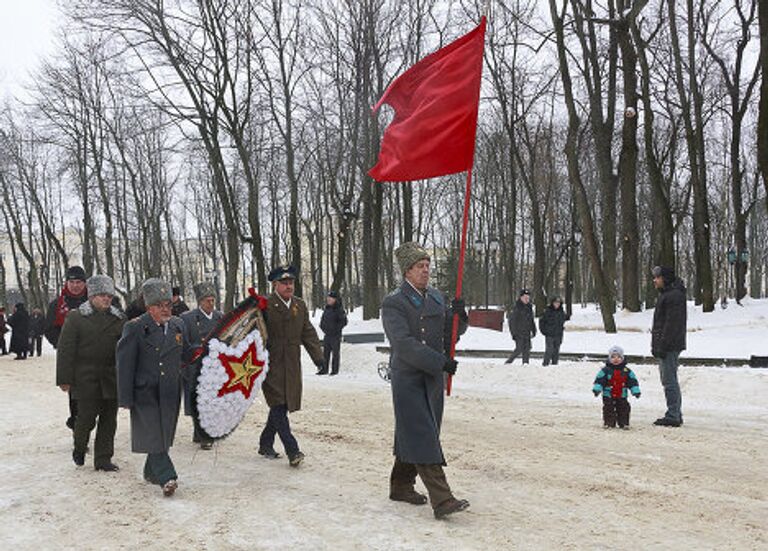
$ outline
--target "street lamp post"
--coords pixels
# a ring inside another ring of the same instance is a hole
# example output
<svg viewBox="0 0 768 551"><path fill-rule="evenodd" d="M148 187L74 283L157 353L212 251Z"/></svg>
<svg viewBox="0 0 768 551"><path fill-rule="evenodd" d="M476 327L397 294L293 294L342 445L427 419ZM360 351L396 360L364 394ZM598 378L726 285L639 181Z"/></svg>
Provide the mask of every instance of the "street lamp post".
<svg viewBox="0 0 768 551"><path fill-rule="evenodd" d="M494 236L490 236L487 244L479 238L474 243L474 249L480 254L484 254L485 286L485 310L489 309L489 284L490 262L491 254L495 256L496 252L499 248L500 243Z"/></svg>
<svg viewBox="0 0 768 551"><path fill-rule="evenodd" d="M567 319L571 319L572 311L573 278L575 270L573 264L577 255L571 251L580 245L582 238L582 234L580 230L574 229L568 245L566 272L566 287L565 291L566 297L566 311Z"/></svg>

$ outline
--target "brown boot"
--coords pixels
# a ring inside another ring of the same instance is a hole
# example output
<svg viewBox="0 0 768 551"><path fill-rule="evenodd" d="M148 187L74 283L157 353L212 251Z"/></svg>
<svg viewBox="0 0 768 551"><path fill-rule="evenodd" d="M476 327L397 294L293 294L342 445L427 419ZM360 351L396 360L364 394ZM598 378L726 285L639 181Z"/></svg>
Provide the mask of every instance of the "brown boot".
<svg viewBox="0 0 768 551"><path fill-rule="evenodd" d="M469 502L466 500L458 500L454 498L450 498L434 508L434 515L436 519L441 519L456 512L463 511L469 507Z"/></svg>
<svg viewBox="0 0 768 551"><path fill-rule="evenodd" d="M426 504L428 500L426 496L417 492L412 487L411 489L390 492L390 500L409 503L415 505L421 505Z"/></svg>

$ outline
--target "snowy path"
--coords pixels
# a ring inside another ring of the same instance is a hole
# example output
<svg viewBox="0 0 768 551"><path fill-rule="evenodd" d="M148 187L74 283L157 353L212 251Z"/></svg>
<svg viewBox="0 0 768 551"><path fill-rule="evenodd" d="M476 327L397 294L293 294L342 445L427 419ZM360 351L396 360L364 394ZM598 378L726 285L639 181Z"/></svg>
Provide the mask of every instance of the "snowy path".
<svg viewBox="0 0 768 551"><path fill-rule="evenodd" d="M0 549L304 549L308 550L519 549L756 549L768 547L768 406L768 374L765 370L690 368L681 371L686 425L681 429L661 429L649 425L662 410L663 397L654 366L635 366L644 396L633 403L632 431L602 430L599 403L589 392L597 365L577 364L555 368L503 366L500 361L462 361L452 397L448 399L443 440L449 464L446 472L456 494L471 501L471 509L444 522L434 521L428 508L390 502L387 498L392 422L389 387L375 376L376 363L385 358L368 346L344 346L341 376L317 378L306 368L304 409L290 418L308 461L295 471L284 461L267 461L254 452L265 414L264 403L257 403L235 433L209 453L193 448L189 418L181 419L172 455L180 475L180 489L172 499L162 499L159 489L141 481L142 456L129 453L128 416L120 412L115 461L123 468L116 474L94 473L89 455L85 468L75 468L70 459L71 443L64 425L66 398L53 384L53 356L22 362L0 359L0 418L5 444L0 451Z"/></svg>

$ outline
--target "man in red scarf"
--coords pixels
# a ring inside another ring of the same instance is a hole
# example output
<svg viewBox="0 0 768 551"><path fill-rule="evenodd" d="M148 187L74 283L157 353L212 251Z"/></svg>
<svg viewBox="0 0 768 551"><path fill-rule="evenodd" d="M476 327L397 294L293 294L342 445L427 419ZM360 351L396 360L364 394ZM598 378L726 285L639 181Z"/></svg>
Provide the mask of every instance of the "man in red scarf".
<svg viewBox="0 0 768 551"><path fill-rule="evenodd" d="M67 269L66 276L66 282L58 298L50 302L47 314L44 334L47 340L56 348L64 321L70 310L76 309L82 304L87 301L86 276L84 269L79 266L72 266ZM67 427L74 430L77 413L77 404L70 394L69 399L70 415L66 422Z"/></svg>

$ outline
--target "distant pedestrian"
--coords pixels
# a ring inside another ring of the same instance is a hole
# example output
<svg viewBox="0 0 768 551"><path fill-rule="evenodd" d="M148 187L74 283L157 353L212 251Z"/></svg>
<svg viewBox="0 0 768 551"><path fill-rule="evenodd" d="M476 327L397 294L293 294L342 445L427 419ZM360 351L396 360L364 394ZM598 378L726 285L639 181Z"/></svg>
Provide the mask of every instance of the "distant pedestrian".
<svg viewBox="0 0 768 551"><path fill-rule="evenodd" d="M660 376L666 399L667 409L666 414L653 423L658 426L680 427L683 423L681 406L682 400L678 377L679 355L686 347L687 316L686 288L670 267L656 266L652 271L654 285L659 292L659 297L654 311L651 348L653 356L659 360Z"/></svg>
<svg viewBox="0 0 768 551"><path fill-rule="evenodd" d="M146 312L146 306L142 297L139 290L139 296L134 300L130 302L125 310L126 315L128 320L131 320L137 318Z"/></svg>
<svg viewBox="0 0 768 551"><path fill-rule="evenodd" d="M171 288L169 284L157 278L150 278L142 284L142 293L147 312L125 324L116 352L119 406L130 410L131 424L131 445L133 453L147 453L144 469L144 479L161 487L164 495L168 497L174 494L178 486L176 470L169 455L169 449L173 445L181 403L181 372L184 323L177 317L172 316Z"/></svg>
<svg viewBox="0 0 768 551"><path fill-rule="evenodd" d="M530 303L530 292L526 289L522 289L519 294L519 298L511 311L507 315L509 330L516 345L516 347L505 363L510 364L516 359L518 355L522 355L522 361L524 365L528 365L531 348L531 340L536 334L536 327L532 307Z"/></svg>
<svg viewBox="0 0 768 551"><path fill-rule="evenodd" d="M542 316L539 321L539 328L541 332L545 337L545 350L543 360L543 365L546 366L550 364L557 365L559 361L559 353L563 338L564 330L564 326L566 319L565 313L562 307L562 300L558 297L554 297Z"/></svg>
<svg viewBox="0 0 768 551"><path fill-rule="evenodd" d="M75 465L84 466L91 431L97 426L94 447L94 468L98 471L117 471L119 467L112 462L118 410L115 359L116 345L122 333L125 317L123 312L111 304L115 291L113 279L105 275L94 275L87 280L88 300L78 308L69 312L62 328L58 342L56 362L56 384L77 401L78 410L73 437L74 443L72 457Z"/></svg>
<svg viewBox="0 0 768 551"><path fill-rule="evenodd" d="M317 375L327 374L329 366L331 367L330 375L335 375L339 373L340 357L340 346L342 338L342 331L348 322L346 313L343 307L342 301L337 291L332 290L327 294L325 308L321 318L320 327L324 334L324 364L322 369L317 372Z"/></svg>
<svg viewBox="0 0 768 551"><path fill-rule="evenodd" d="M29 354L30 357L34 356L36 351L38 357L41 356L42 350L42 341L45 330L46 321L41 309L37 308L33 308L30 318Z"/></svg>
<svg viewBox="0 0 768 551"><path fill-rule="evenodd" d="M87 301L86 274L83 268L75 265L68 268L66 272L66 282L59 296L49 303L46 319L45 336L51 345L56 349L62 326L69 311L74 310ZM69 395L69 416L66 422L66 426L74 430L77 413L77 402Z"/></svg>
<svg viewBox="0 0 768 551"><path fill-rule="evenodd" d="M189 362L198 348L202 346L203 341L216 326L223 316L222 312L215 309L216 299L216 290L214 285L208 282L202 282L195 285L194 290L198 305L196 309L185 312L180 316L184 323L185 351L185 362ZM193 417L193 443L198 443L203 450L210 450L213 444L212 440L205 437L204 433L200 427L196 416L195 391L197 380L200 374L200 363L194 362L186 365L183 371L184 385L184 414Z"/></svg>
<svg viewBox="0 0 768 551"><path fill-rule="evenodd" d="M23 303L17 303L15 307L13 315L7 320L7 324L12 327L12 333L10 341L10 352L16 354L15 360L26 360L29 347L29 340L30 320L29 315Z"/></svg>
<svg viewBox="0 0 768 551"><path fill-rule="evenodd" d="M172 287L172 315L177 316L181 316L182 313L189 311L189 308L181 295L181 287Z"/></svg>
<svg viewBox="0 0 768 551"><path fill-rule="evenodd" d="M6 311L4 307L0 307L0 355L7 355L8 353L6 340L4 335L7 333L8 329L6 322Z"/></svg>
<svg viewBox="0 0 768 551"><path fill-rule="evenodd" d="M639 399L641 395L639 383L634 373L626 364L623 349L619 346L614 346L609 349L608 359L602 369L598 372L593 385L593 392L596 397L602 394L603 404L603 416L604 428L614 428L618 425L621 429L629 429L631 407L627 399L629 393Z"/></svg>

